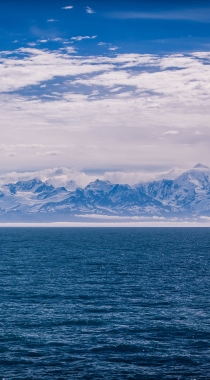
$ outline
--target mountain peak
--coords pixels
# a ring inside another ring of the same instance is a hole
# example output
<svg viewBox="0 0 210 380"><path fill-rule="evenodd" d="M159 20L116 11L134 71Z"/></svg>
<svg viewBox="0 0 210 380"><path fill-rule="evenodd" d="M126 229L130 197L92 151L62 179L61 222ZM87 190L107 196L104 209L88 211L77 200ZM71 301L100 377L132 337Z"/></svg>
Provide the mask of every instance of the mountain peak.
<svg viewBox="0 0 210 380"><path fill-rule="evenodd" d="M109 185L113 185L110 183L111 182L107 180L105 181L98 179L97 178L94 182L90 182L86 187L94 187L94 188L103 186L104 184L104 186Z"/></svg>
<svg viewBox="0 0 210 380"><path fill-rule="evenodd" d="M193 167L193 169L202 168L209 169L209 167L204 165L200 163L199 163Z"/></svg>

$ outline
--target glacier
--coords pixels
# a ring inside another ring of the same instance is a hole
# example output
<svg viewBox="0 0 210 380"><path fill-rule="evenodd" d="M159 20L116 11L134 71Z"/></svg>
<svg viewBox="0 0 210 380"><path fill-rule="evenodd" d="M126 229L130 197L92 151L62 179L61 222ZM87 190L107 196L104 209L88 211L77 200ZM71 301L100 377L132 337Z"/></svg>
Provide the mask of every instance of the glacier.
<svg viewBox="0 0 210 380"><path fill-rule="evenodd" d="M29 180L5 184L0 187L0 222L61 221L70 221L84 217L93 216L128 217L157 218L159 217L168 219L173 218L181 219L186 218L193 218L210 217L210 168L201 164L198 164L191 169L184 172L173 179L164 178L159 180L146 182L140 182L135 185L121 184L116 184L98 179L83 188L78 187L74 190L70 191L63 187L56 187L37 178Z"/></svg>

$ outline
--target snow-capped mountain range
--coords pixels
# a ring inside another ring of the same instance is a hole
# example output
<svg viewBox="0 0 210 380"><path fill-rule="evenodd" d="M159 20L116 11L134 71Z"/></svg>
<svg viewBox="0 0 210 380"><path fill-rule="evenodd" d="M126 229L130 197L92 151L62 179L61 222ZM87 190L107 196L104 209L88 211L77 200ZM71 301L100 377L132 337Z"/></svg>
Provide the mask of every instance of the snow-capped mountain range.
<svg viewBox="0 0 210 380"><path fill-rule="evenodd" d="M119 184L114 184L108 181L96 180L90 183L85 188L77 188L73 191L69 191L64 187L54 187L52 184L46 183L37 178L25 181L19 181L15 183L10 183L2 185L0 189L0 221L70 221L75 218L91 215L102 216L153 217L176 218L195 217L206 217L210 216L210 168L198 163L195 167L185 172L173 179L164 179L147 182L141 182L135 185Z"/></svg>

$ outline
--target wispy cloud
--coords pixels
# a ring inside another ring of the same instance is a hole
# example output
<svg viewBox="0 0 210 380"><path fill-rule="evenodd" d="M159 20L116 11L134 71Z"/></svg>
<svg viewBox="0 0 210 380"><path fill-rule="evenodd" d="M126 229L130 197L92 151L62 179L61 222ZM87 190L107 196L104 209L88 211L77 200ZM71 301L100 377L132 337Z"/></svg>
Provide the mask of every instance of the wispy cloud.
<svg viewBox="0 0 210 380"><path fill-rule="evenodd" d="M34 42L30 42L26 44L29 46L34 47L38 44Z"/></svg>
<svg viewBox="0 0 210 380"><path fill-rule="evenodd" d="M72 6L64 6L66 7L62 7L62 9L66 10L71 9L74 7Z"/></svg>
<svg viewBox="0 0 210 380"><path fill-rule="evenodd" d="M75 53L76 53L76 49L74 47L70 46L66 46L65 48L58 49L61 51L65 51L70 54Z"/></svg>
<svg viewBox="0 0 210 380"><path fill-rule="evenodd" d="M53 19L48 19L47 22L57 22L59 20Z"/></svg>
<svg viewBox="0 0 210 380"><path fill-rule="evenodd" d="M162 134L165 136L170 135L174 136L172 135L179 135L180 133L180 131L174 130L168 130L170 131L166 131L166 132Z"/></svg>
<svg viewBox="0 0 210 380"><path fill-rule="evenodd" d="M93 39L97 38L97 35L93 35L95 36L80 36L72 37L71 40L80 41L86 39Z"/></svg>
<svg viewBox="0 0 210 380"><path fill-rule="evenodd" d="M50 145L42 144L0 144L0 150L5 151L17 150L21 149L35 149L39 148L41 149L50 148L54 148Z"/></svg>
<svg viewBox="0 0 210 380"><path fill-rule="evenodd" d="M96 13L93 9L88 6L85 8L87 13L90 14Z"/></svg>
<svg viewBox="0 0 210 380"><path fill-rule="evenodd" d="M36 155L40 155L44 156L42 155L47 156L58 156L63 154L59 151L47 151L45 152L36 152Z"/></svg>
<svg viewBox="0 0 210 380"><path fill-rule="evenodd" d="M41 39L37 42L44 43L46 43L50 40L46 39Z"/></svg>
<svg viewBox="0 0 210 380"><path fill-rule="evenodd" d="M118 49L118 47L116 46L111 46L113 47L109 47L108 50L113 51L119 50Z"/></svg>
<svg viewBox="0 0 210 380"><path fill-rule="evenodd" d="M201 22L210 22L210 7L208 8L192 8L176 10L173 9L169 11L144 12L114 12L109 14L110 17L122 19L143 19L166 20L185 20Z"/></svg>

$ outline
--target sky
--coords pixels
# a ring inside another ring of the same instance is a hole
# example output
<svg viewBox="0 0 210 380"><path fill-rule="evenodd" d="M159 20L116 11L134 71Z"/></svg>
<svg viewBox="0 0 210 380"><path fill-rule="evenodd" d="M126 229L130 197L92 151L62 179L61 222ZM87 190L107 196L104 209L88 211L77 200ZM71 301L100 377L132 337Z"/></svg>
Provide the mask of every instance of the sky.
<svg viewBox="0 0 210 380"><path fill-rule="evenodd" d="M163 172L175 167L187 169L200 162L209 166L210 124L209 107L210 99L210 1L123 1L76 1L50 0L38 1L8 0L0 4L0 174L13 171L26 172L65 167L76 173L80 172L95 175L103 173L118 173L119 182L138 173L153 173Z"/></svg>

